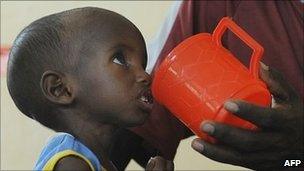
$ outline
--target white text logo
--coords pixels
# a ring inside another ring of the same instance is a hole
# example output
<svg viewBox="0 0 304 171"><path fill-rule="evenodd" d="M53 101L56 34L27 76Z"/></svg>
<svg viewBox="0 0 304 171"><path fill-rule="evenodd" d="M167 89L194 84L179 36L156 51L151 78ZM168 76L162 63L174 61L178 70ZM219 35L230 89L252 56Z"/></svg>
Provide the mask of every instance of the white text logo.
<svg viewBox="0 0 304 171"><path fill-rule="evenodd" d="M297 166L301 164L301 160L285 160L284 166L286 167L287 166L291 167L292 166Z"/></svg>

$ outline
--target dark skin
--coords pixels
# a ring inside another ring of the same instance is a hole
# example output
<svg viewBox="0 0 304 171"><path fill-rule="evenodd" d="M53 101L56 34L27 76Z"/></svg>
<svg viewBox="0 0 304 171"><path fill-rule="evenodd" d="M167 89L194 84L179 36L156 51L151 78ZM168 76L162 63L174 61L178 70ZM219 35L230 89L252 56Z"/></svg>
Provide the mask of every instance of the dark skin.
<svg viewBox="0 0 304 171"><path fill-rule="evenodd" d="M279 72L261 63L260 75L261 79L267 84L269 90L273 96L275 103L270 107L260 107L241 100L231 100L225 103L225 108L232 113L239 117L252 122L260 128L257 132L250 131L219 123L210 121L203 122L201 126L202 131L219 140L219 144L211 144L200 139L193 140L192 147L197 151L207 157L217 161L241 166L257 170L275 170L288 169L283 167L286 159L298 159L303 161L303 102L292 87L287 82ZM298 167L292 169L302 169Z"/></svg>
<svg viewBox="0 0 304 171"><path fill-rule="evenodd" d="M108 157L109 150L116 131L121 128L135 126L143 124L151 110L151 105L143 105L139 97L141 92L147 90L151 83L150 76L145 72L146 62L146 49L144 41L138 29L126 19L112 12L108 12L103 19L98 17L84 20L87 21L92 20L92 24L88 26L88 30L83 30L88 36L91 44L87 45L87 54L88 58L81 64L79 73L60 72L52 70L45 71L41 79L41 88L46 98L57 107L56 113L60 118L57 131L67 132L73 135L95 153L104 168L110 171L116 169ZM60 160L55 166L55 170L90 170L89 165L83 160L75 156L67 156ZM79 15L76 21L80 22ZM71 22L74 19L68 18ZM79 30L79 26L74 28ZM89 25L86 22L85 26Z"/></svg>
<svg viewBox="0 0 304 171"><path fill-rule="evenodd" d="M159 156L157 156L152 158L151 158L148 162L145 170L148 171L156 170L157 171L162 170L169 171L173 171L174 169L174 163L171 161L165 159Z"/></svg>
<svg viewBox="0 0 304 171"><path fill-rule="evenodd" d="M90 168L88 164L83 160L80 158L76 156L68 156L70 157L66 157L60 160L59 161L56 165L54 170L62 171L66 171L68 170L72 171L77 170L90 170Z"/></svg>

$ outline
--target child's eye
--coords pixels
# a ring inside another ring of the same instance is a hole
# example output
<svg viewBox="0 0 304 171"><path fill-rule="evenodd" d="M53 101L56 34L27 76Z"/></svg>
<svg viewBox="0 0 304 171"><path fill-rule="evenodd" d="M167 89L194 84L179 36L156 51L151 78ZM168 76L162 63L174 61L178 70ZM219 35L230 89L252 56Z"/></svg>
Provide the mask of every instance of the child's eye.
<svg viewBox="0 0 304 171"><path fill-rule="evenodd" d="M120 51L118 54L117 52L114 56L113 62L119 65L126 66L128 66L128 64L124 56Z"/></svg>

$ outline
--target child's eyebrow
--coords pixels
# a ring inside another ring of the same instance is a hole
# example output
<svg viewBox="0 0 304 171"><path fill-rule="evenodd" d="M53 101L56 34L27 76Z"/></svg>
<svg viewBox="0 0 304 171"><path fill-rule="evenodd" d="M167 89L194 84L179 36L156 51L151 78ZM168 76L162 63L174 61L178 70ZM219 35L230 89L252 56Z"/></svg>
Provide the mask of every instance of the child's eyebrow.
<svg viewBox="0 0 304 171"><path fill-rule="evenodd" d="M115 46L111 47L110 47L108 51L112 51L117 49L122 50L122 49L126 49L130 51L134 51L135 50L131 47L125 44L121 43L117 44Z"/></svg>

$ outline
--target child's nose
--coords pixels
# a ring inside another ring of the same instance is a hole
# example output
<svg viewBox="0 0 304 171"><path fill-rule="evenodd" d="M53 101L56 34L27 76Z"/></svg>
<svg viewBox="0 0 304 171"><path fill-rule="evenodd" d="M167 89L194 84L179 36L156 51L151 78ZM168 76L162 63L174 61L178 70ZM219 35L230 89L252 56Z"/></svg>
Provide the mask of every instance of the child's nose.
<svg viewBox="0 0 304 171"><path fill-rule="evenodd" d="M141 83L143 83L148 86L151 84L151 78L149 74L144 71L140 71L142 72L138 72L136 76L136 82Z"/></svg>

